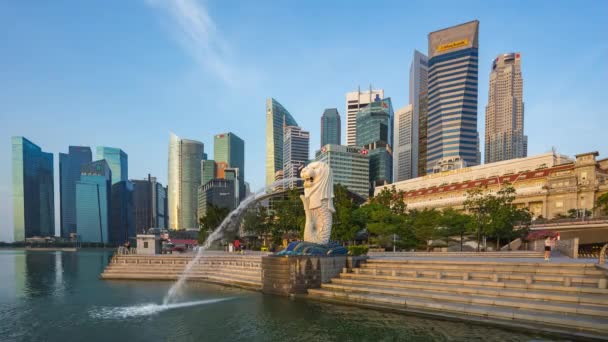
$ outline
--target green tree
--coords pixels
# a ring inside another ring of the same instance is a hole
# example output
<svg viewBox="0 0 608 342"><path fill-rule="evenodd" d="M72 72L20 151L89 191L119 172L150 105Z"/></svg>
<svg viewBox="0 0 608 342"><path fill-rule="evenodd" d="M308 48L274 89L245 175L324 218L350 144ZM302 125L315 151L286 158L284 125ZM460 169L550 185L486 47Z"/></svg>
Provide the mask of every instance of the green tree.
<svg viewBox="0 0 608 342"><path fill-rule="evenodd" d="M460 244L460 251L464 250L463 249L463 243L464 237L468 231L469 231L473 221L471 216L461 212L457 211L450 207L443 210L441 214L441 218L440 221L441 225L444 229L444 235L446 238L446 242L449 236L459 236Z"/></svg>
<svg viewBox="0 0 608 342"><path fill-rule="evenodd" d="M275 201L273 206L274 208L271 229L273 241L277 242L281 240L284 234L289 233L297 233L302 237L305 223L305 215L302 202L300 198L300 192L295 188L287 191L286 197L283 199Z"/></svg>
<svg viewBox="0 0 608 342"><path fill-rule="evenodd" d="M231 211L227 208L218 207L214 205L210 205L207 209L205 216L199 219L200 228L198 238L200 244L202 244L206 238L209 231L214 231L222 222L229 213Z"/></svg>
<svg viewBox="0 0 608 342"><path fill-rule="evenodd" d="M474 223L473 228L476 236L477 244L477 251L480 250L481 239L485 232L489 223L490 217L489 210L490 212L490 202L488 196L484 195L485 188L478 187L467 191L466 198L463 204L467 211L472 214Z"/></svg>
<svg viewBox="0 0 608 342"><path fill-rule="evenodd" d="M415 237L418 246L428 249L429 248L428 241L441 236L438 229L441 222L441 213L435 209L428 209L426 208L422 210L411 210L409 213L409 224L414 237Z"/></svg>
<svg viewBox="0 0 608 342"><path fill-rule="evenodd" d="M357 233L363 225L360 219L360 215L354 213L358 209L358 205L348 196L348 191L346 187L340 184L336 184L334 187L334 202L335 212L333 215L333 224L331 234L331 239L334 240L349 241L354 239Z"/></svg>
<svg viewBox="0 0 608 342"><path fill-rule="evenodd" d="M608 193L605 193L601 195L596 199L595 207L600 210L599 211L599 215L604 215L608 214Z"/></svg>

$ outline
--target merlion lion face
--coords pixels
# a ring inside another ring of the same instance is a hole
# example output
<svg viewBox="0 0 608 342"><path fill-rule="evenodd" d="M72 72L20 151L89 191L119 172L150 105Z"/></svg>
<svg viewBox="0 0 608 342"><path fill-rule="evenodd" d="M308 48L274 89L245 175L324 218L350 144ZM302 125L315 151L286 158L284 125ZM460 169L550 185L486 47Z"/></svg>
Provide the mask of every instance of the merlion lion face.
<svg viewBox="0 0 608 342"><path fill-rule="evenodd" d="M318 162L312 162L301 170L300 176L304 181L304 188L310 188L317 184L319 184L322 180L327 168L326 164Z"/></svg>

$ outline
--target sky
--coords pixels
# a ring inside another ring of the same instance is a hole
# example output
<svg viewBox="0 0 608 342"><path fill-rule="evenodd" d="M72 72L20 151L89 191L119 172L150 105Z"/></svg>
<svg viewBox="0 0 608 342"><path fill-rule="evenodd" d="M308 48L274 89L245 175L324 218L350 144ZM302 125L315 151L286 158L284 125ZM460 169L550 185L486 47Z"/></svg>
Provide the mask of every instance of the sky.
<svg viewBox="0 0 608 342"><path fill-rule="evenodd" d="M121 147L129 156L129 179L142 179L150 173L166 185L169 132L203 142L211 159L214 134L232 131L246 141L246 179L254 190L264 185L265 141L265 99L272 96L287 108L305 130L311 131L311 157L320 144L320 118L325 108L337 107L345 125L345 93L360 88L383 88L396 109L408 104L409 69L414 49L427 53L427 33L475 19L480 20L478 125L483 156L484 117L491 63L499 53L521 52L524 83L525 131L529 138L529 155L547 152L553 147L567 155L599 150L601 157L608 157L606 87L608 76L607 1L373 1L359 1L113 0L95 1L49 1L0 1L0 162L0 241L12 241L11 136L24 136L55 155L56 229L59 233L58 155L72 145Z"/></svg>

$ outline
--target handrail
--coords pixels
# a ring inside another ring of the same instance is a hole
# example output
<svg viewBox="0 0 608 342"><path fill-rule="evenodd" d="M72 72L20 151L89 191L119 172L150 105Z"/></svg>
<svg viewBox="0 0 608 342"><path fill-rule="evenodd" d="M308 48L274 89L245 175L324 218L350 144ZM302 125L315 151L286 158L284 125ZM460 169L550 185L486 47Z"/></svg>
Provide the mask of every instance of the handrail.
<svg viewBox="0 0 608 342"><path fill-rule="evenodd" d="M605 263L606 257L606 252L608 248L608 243L602 247L602 248L600 252L599 259L598 261L599 265L603 265Z"/></svg>

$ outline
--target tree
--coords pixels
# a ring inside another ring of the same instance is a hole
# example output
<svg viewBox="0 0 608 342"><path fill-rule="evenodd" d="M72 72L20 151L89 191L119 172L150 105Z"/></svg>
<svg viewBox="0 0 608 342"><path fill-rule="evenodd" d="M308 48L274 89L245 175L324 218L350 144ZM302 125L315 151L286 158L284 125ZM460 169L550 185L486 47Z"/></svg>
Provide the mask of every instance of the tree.
<svg viewBox="0 0 608 342"><path fill-rule="evenodd" d="M474 225L473 225L476 236L477 244L477 251L479 252L480 248L481 238L485 230L489 220L489 203L488 199L484 194L483 188L479 187L467 190L466 199L463 204L466 210L473 215Z"/></svg>
<svg viewBox="0 0 608 342"><path fill-rule="evenodd" d="M218 207L214 205L209 205L206 212L205 216L199 219L200 228L199 233L199 243L203 243L207 236L207 231L214 231L222 222L231 211L227 208Z"/></svg>
<svg viewBox="0 0 608 342"><path fill-rule="evenodd" d="M360 221L360 215L356 215L355 212L359 206L348 196L348 191L346 187L340 184L336 184L334 187L334 202L335 212L333 215L333 224L331 234L331 239L345 241L354 240L357 233L364 224Z"/></svg>
<svg viewBox="0 0 608 342"><path fill-rule="evenodd" d="M300 192L295 188L287 191L286 199L277 200L272 207L274 206L271 232L272 232L273 241L277 242L281 240L284 234L289 233L297 233L302 237L305 223L305 215L302 203L300 197Z"/></svg>
<svg viewBox="0 0 608 342"><path fill-rule="evenodd" d="M422 210L413 210L409 212L409 225L416 240L419 246L423 246L427 249L429 248L428 241L436 238L440 236L438 229L440 224L441 215L440 212L435 209L428 209L426 208Z"/></svg>
<svg viewBox="0 0 608 342"><path fill-rule="evenodd" d="M601 195L596 199L595 207L599 210L599 214L602 215L608 214L608 193L605 193Z"/></svg>
<svg viewBox="0 0 608 342"><path fill-rule="evenodd" d="M460 237L460 251L463 251L463 245L464 235L469 231L473 221L471 216L461 212L459 212L450 207L443 210L441 214L440 222L445 231L444 233L446 240L451 236L456 235Z"/></svg>

